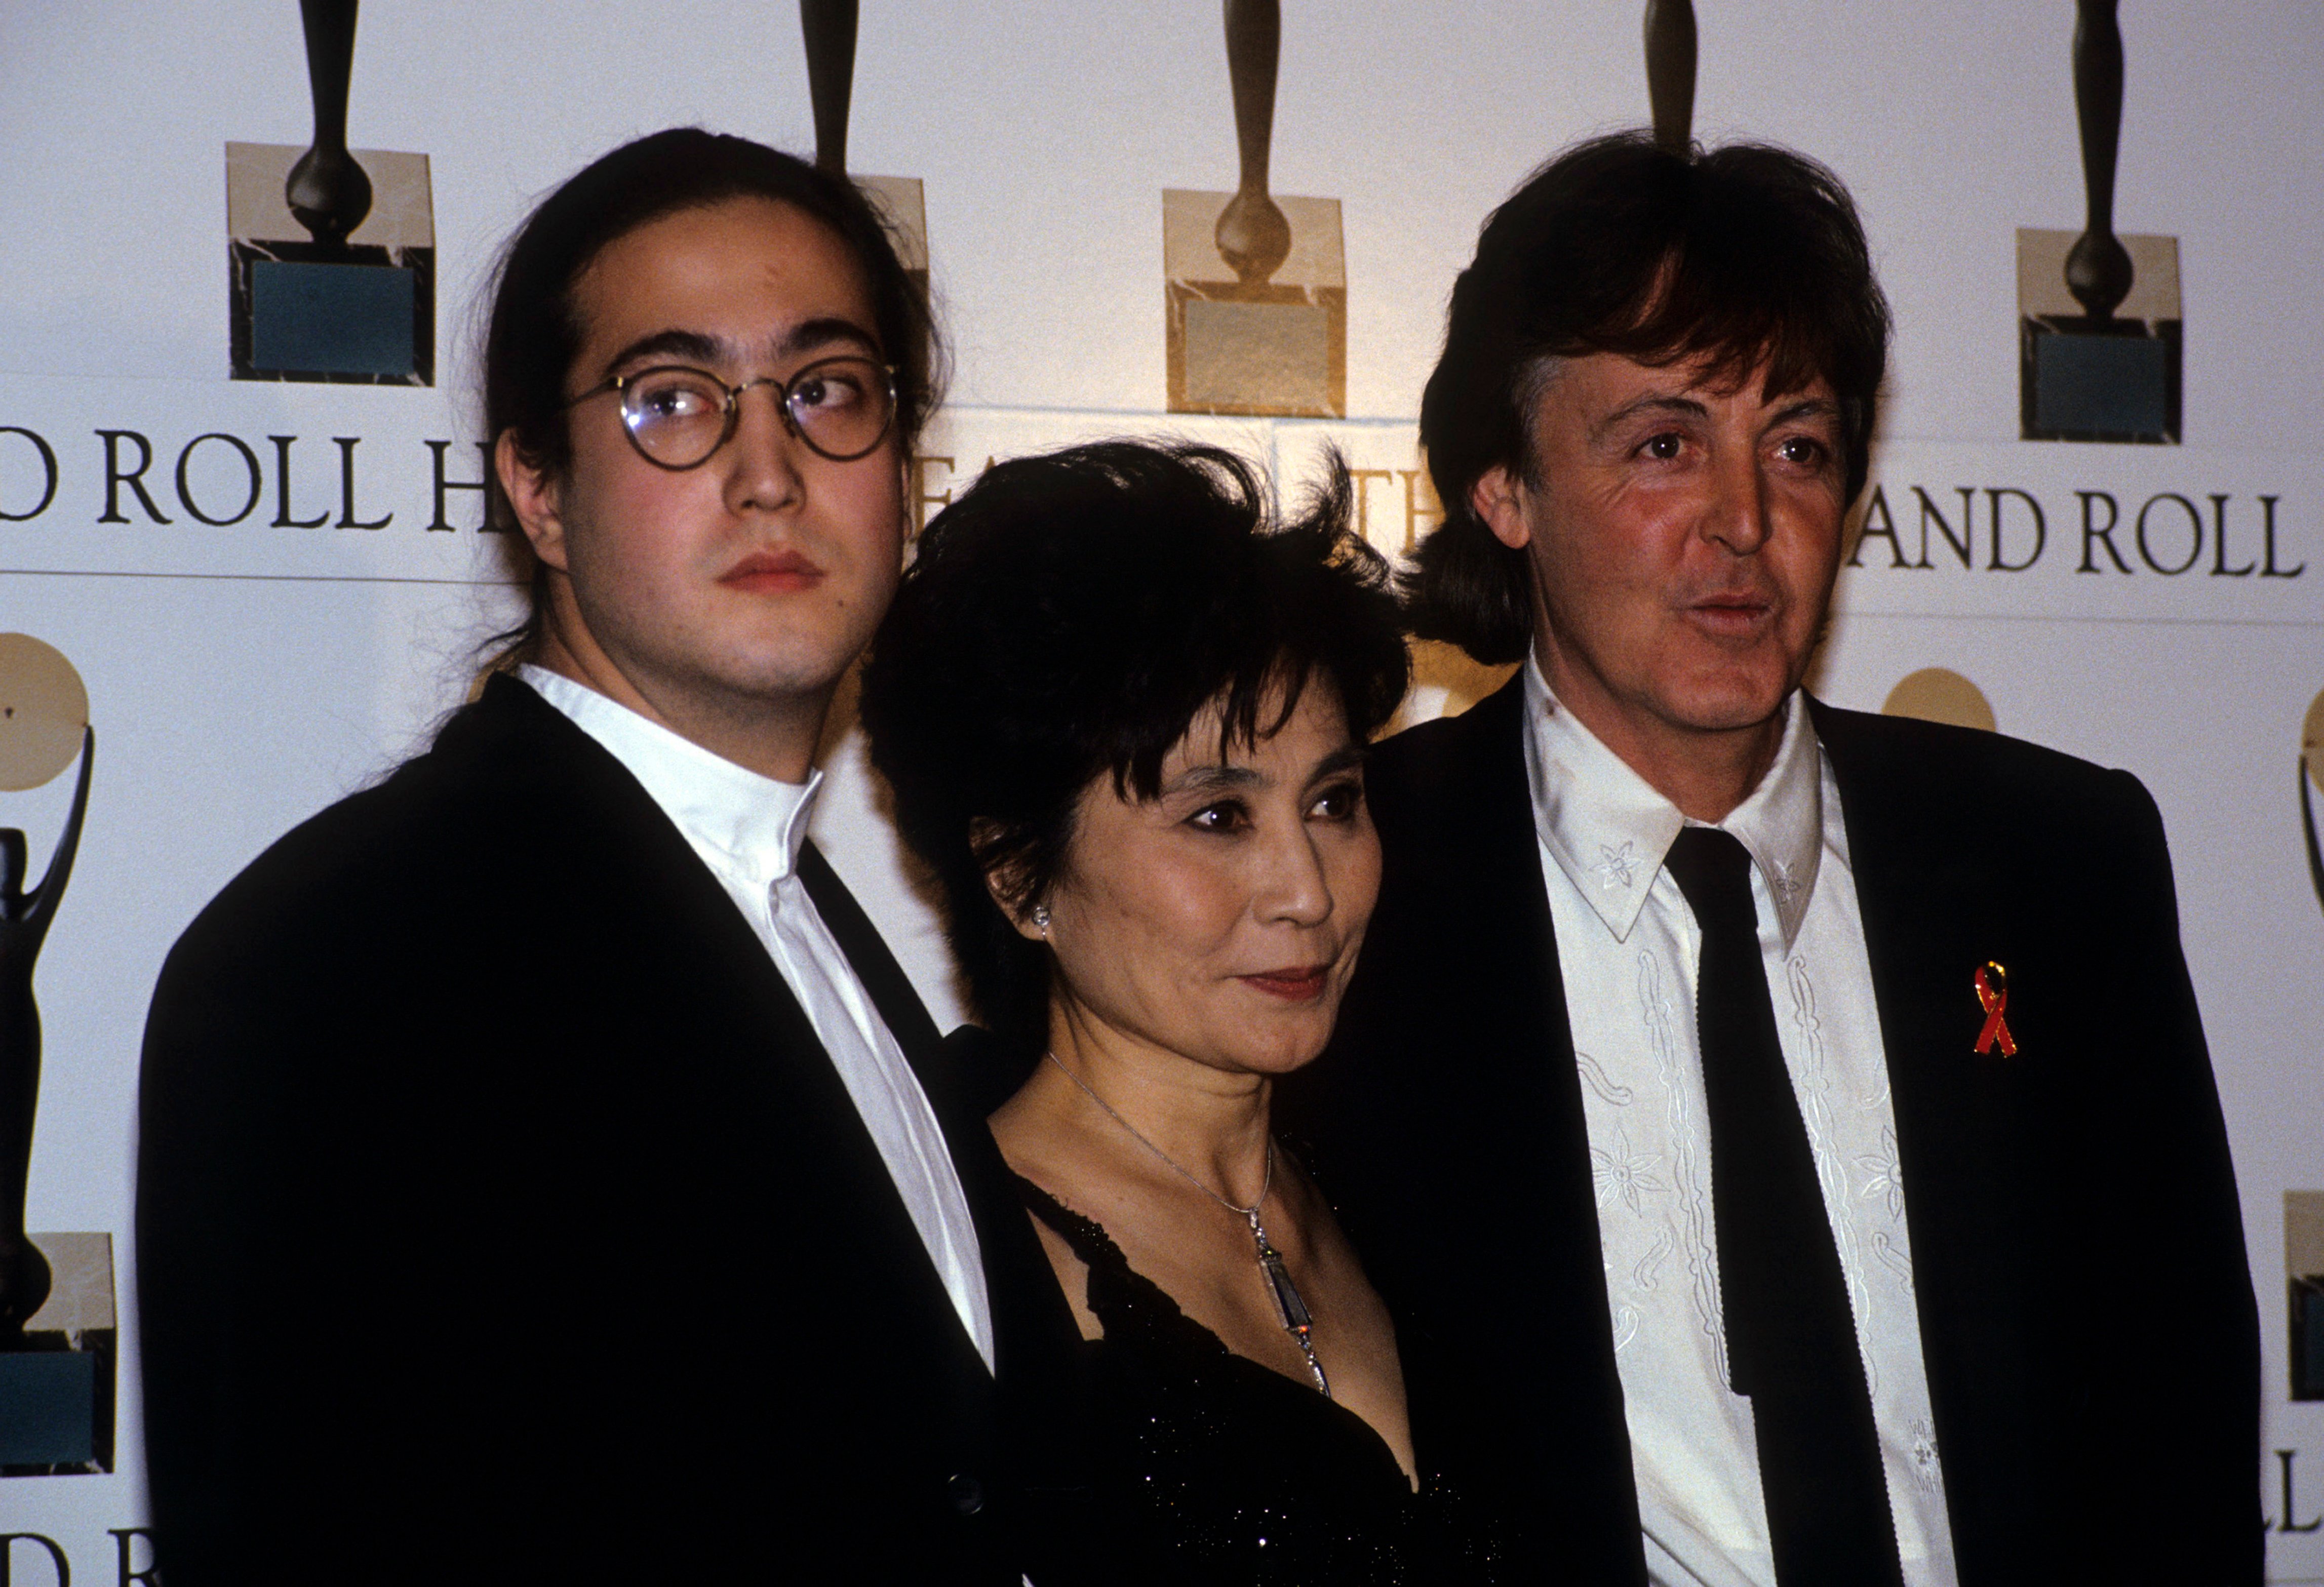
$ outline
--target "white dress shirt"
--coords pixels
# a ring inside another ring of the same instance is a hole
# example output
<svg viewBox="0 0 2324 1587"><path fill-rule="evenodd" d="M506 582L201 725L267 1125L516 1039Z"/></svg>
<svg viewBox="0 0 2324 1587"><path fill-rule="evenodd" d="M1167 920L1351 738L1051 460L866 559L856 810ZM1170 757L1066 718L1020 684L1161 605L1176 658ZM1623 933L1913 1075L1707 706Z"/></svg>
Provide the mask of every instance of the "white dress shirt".
<svg viewBox="0 0 2324 1587"><path fill-rule="evenodd" d="M773 780L738 766L562 675L527 664L518 675L622 762L681 833L737 905L799 1004L862 1119L964 1324L989 1369L994 1359L992 1327L977 1236L960 1181L932 1108L907 1059L816 910L796 870L822 773L800 786Z"/></svg>
<svg viewBox="0 0 2324 1587"><path fill-rule="evenodd" d="M1749 1399L1728 1389L1706 1111L1693 998L1702 934L1663 858L1687 818L1563 709L1531 662L1525 668L1526 770L1584 1104L1608 1293L1651 1582L1661 1587L1775 1587ZM1954 1587L1956 1574L1921 1343L1885 1056L1838 795L1805 708L1794 694L1776 759L1754 793L1719 824L1749 852L1761 945L1784 1060L1802 1113L1857 1328L1907 1587Z"/></svg>

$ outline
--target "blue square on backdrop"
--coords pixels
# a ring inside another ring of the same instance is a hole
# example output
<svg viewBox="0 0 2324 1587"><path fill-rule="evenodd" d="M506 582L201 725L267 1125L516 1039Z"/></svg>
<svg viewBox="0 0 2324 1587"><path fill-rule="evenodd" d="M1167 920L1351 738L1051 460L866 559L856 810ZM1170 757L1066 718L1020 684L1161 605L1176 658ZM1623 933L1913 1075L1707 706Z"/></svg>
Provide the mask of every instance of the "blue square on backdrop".
<svg viewBox="0 0 2324 1587"><path fill-rule="evenodd" d="M416 272L395 266L255 260L251 268L251 367L270 372L408 376L415 372Z"/></svg>
<svg viewBox="0 0 2324 1587"><path fill-rule="evenodd" d="M2292 1347L2294 1357L2292 1398L2299 1400L2324 1399L2324 1278L2311 1277L2293 1280L2293 1324Z"/></svg>
<svg viewBox="0 0 2324 1587"><path fill-rule="evenodd" d="M96 1454L96 1356L79 1352L0 1352L0 1465L74 1463L93 1461Z"/></svg>
<svg viewBox="0 0 2324 1587"><path fill-rule="evenodd" d="M2044 430L2076 434L2162 435L2169 424L2170 374L2167 343L2156 337L2098 335L2052 334L2034 337L2035 425Z"/></svg>

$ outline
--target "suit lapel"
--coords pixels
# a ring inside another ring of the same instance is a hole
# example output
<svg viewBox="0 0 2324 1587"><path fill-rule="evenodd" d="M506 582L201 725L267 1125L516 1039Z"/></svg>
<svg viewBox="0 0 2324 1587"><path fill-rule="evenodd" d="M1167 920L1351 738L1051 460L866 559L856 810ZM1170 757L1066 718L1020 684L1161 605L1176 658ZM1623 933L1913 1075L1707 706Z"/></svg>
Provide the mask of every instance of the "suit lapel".
<svg viewBox="0 0 2324 1587"><path fill-rule="evenodd" d="M2020 1578L2034 1541L2054 1531L2056 1516L2043 1520L2065 1453L2043 1446L2032 1409L2052 1387L2028 1352L2027 1304L2041 1295L2037 1230L2049 1189L2034 1181L2041 1155L2028 1130L2027 1071L1997 1053L1973 1053L1980 1021L1972 973L1987 957L2031 967L2043 950L2020 915L1993 901L2007 892L1974 814L1946 808L1927 792L1931 781L1914 750L1859 718L1811 703L1840 792L1895 1114L1923 1351L1962 1582Z"/></svg>
<svg viewBox="0 0 2324 1587"><path fill-rule="evenodd" d="M988 1127L973 1105L958 1072L959 1058L940 1036L916 991L862 909L811 842L801 851L800 877L822 917L907 1056L936 1113L975 1223L995 1338L995 1374L1017 1381L1019 1398L1039 1398L1052 1392L1042 1374L1066 1362L1080 1336Z"/></svg>
<svg viewBox="0 0 2324 1587"><path fill-rule="evenodd" d="M1481 980L1502 990L1499 1014L1508 1038L1495 1049L1497 1088L1523 1098L1534 1126L1546 1118L1554 1150L1586 1165L1587 1150L1567 1001L1539 855L1524 760L1522 679L1514 679L1469 714L1474 719L1453 788L1467 791L1460 815L1443 826L1448 946L1455 955L1491 966ZM1592 1260L1595 1264L1594 1199L1585 1198L1591 1208Z"/></svg>
<svg viewBox="0 0 2324 1587"><path fill-rule="evenodd" d="M1395 1189L1369 1206L1398 1264L1414 1338L1415 1436L1425 1443L1437 1417L1454 1444L1462 1422L1489 1424L1486 1443L1518 1469L1478 1473L1484 1481L1514 1483L1578 1580L1641 1580L1637 1508L1572 1038L1525 769L1522 679L1515 679L1462 717L1383 750L1377 805L1388 865L1377 958L1368 942L1364 992L1342 1017L1363 1021L1371 997L1415 1017L1388 1026L1402 1050L1380 1056L1384 1073L1410 1076L1389 1091L1362 1149L1397 1164ZM1317 1085L1361 1083L1322 1074ZM1508 1375L1516 1357L1536 1366Z"/></svg>
<svg viewBox="0 0 2324 1587"><path fill-rule="evenodd" d="M810 839L802 848L798 863L799 877L817 911L926 1088L941 1065L939 1033L916 990L861 906Z"/></svg>
<svg viewBox="0 0 2324 1587"><path fill-rule="evenodd" d="M964 1027L950 1042L940 1037L918 992L856 900L811 842L802 849L799 875L815 905L908 1058L936 1116L973 1222L993 1335L994 1355L991 1375L975 1374L979 1392L991 1384L1008 1464L1026 1489L1047 1491L1052 1501L1036 1527L1047 1530L1082 1519L1075 1505L1056 1511L1055 1502L1086 1496L1087 1471L1079 1459L1069 1407L1077 1405L1080 1332L993 1137L961 1074L962 1056L984 1034Z"/></svg>
<svg viewBox="0 0 2324 1587"><path fill-rule="evenodd" d="M813 1185L826 1204L809 1216L844 1215L862 1249L860 1283L890 1296L877 1303L914 1315L922 1332L951 1336L969 1368L952 1376L977 1379L986 1376L875 1143L818 1035L758 936L678 830L617 758L520 681L495 677L481 700L447 727L444 740L455 752L500 740L495 752L518 754L549 772L571 803L571 845L587 854L601 910L612 931L632 934L639 996L684 1012L684 1029L714 1034L683 1056L687 1065L720 1073L710 1094L758 1097L785 1180ZM934 1039L933 1028L893 960L818 854L814 866L853 942L833 929L853 964L874 966L866 987L899 1036Z"/></svg>
<svg viewBox="0 0 2324 1587"><path fill-rule="evenodd" d="M1473 823L1466 824L1468 882L1477 921L1496 926L1499 943L1475 942L1471 951L1492 956L1489 984L1503 989L1509 1040L1501 1047L1492 1089L1511 1100L1499 1151L1533 1165L1520 1193L1540 1213L1535 1246L1542 1278L1535 1296L1542 1361L1565 1363L1550 1389L1549 1426L1571 1431L1576 1508L1569 1520L1589 1526L1606 1539L1602 1565L1610 1579L1630 1578L1638 1568L1638 1521L1623 1398L1615 1354L1585 1117L1563 975L1551 916L1524 758L1522 674L1480 706L1473 786L1478 797Z"/></svg>

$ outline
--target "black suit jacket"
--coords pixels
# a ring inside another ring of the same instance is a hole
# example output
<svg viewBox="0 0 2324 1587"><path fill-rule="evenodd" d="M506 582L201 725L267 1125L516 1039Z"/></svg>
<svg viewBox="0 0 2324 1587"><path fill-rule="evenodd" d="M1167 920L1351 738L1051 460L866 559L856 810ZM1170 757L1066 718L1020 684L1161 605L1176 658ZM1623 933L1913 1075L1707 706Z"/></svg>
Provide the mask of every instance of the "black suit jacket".
<svg viewBox="0 0 2324 1587"><path fill-rule="evenodd" d="M2225 1132L2178 933L2171 872L2157 810L2136 780L1997 735L1835 710L1810 703L1840 789L1893 1095L1924 1355L1963 1587L2065 1582L2255 1583L2260 1575L2256 1320ZM1287 1111L1397 1322L1421 1459L1509 1506L1545 1568L1582 1582L1643 1582L1645 1571L1566 1000L1600 994L1561 978L1524 771L1519 682L1463 715L1416 728L1379 747L1367 778L1387 856L1382 894L1332 1049L1286 1099ZM1987 958L2006 965L2015 1058L1971 1052L1984 1020L1971 976Z"/></svg>
<svg viewBox="0 0 2324 1587"><path fill-rule="evenodd" d="M957 1105L929 1018L860 909L810 845L801 876L934 1101L978 1223L998 1342L998 1382L977 1355L851 1099L759 939L678 831L621 763L525 686L499 678L418 760L291 832L233 882L188 930L164 966L147 1029L141 1112L138 1259L149 1468L159 1550L173 1587L306 1582L770 1580L1013 1583L1030 1556L1011 1519L1032 1470L1015 1408L1077 1337L980 1116Z"/></svg>

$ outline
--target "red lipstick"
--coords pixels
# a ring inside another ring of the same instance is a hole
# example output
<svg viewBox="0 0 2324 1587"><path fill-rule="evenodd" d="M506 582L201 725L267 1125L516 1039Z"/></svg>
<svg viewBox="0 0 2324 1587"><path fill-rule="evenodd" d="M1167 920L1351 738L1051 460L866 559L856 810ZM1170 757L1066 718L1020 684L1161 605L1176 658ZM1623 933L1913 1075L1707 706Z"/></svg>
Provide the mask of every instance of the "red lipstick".
<svg viewBox="0 0 2324 1587"><path fill-rule="evenodd" d="M1246 983L1269 995L1289 1002L1311 1001L1321 996L1327 985L1329 964L1280 968L1238 977Z"/></svg>
<svg viewBox="0 0 2324 1587"><path fill-rule="evenodd" d="M756 551L742 558L718 580L723 586L752 594L795 593L815 587L825 577L823 569L796 550Z"/></svg>

